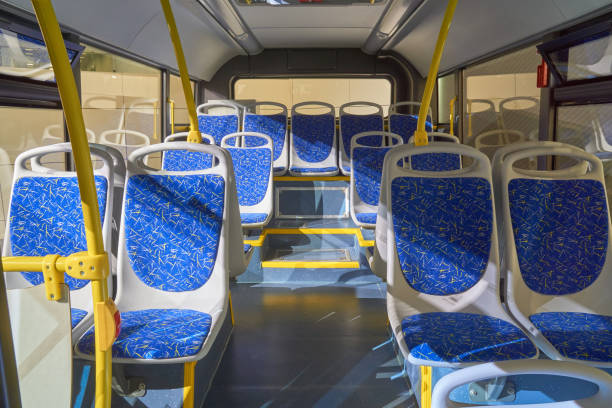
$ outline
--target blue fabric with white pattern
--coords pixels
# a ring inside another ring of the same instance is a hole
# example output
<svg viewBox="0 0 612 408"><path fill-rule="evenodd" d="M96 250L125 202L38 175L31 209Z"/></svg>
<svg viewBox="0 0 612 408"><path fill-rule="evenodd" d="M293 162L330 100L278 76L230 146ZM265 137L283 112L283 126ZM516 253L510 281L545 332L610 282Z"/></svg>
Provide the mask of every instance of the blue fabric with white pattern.
<svg viewBox="0 0 612 408"><path fill-rule="evenodd" d="M383 120L382 116L377 114L371 115L363 115L343 114L340 118L340 123L341 137L344 150L350 162L350 143L353 136L359 133L370 131L383 131ZM360 137L359 142L361 145L372 146L380 145L380 136L373 135L371 136ZM343 166L343 170L350 171L350 166Z"/></svg>
<svg viewBox="0 0 612 408"><path fill-rule="evenodd" d="M268 216L268 214L264 213L241 213L240 215L242 224L256 224L264 222Z"/></svg>
<svg viewBox="0 0 612 408"><path fill-rule="evenodd" d="M385 155L391 148L354 147L353 152L353 163L354 167L352 175L354 177L355 189L360 199L365 203L374 206L378 205L380 193L380 185L382 173L382 169Z"/></svg>
<svg viewBox="0 0 612 408"><path fill-rule="evenodd" d="M389 116L389 131L396 134L400 135L403 139L403 143L407 144L409 140L414 134L415 130L416 131L418 119L418 115L398 114L393 114ZM428 116L426 121L425 128L427 132L432 132L431 118Z"/></svg>
<svg viewBox="0 0 612 408"><path fill-rule="evenodd" d="M335 134L335 117L333 114L311 115L304 115L295 113L292 117L292 122L291 129L293 136L293 148L301 160L310 163L318 163L324 161L330 154L334 142Z"/></svg>
<svg viewBox="0 0 612 408"><path fill-rule="evenodd" d="M186 171L206 169L210 168L212 165L212 155L207 153L187 151L183 150L169 150L164 152L162 168L168 171Z"/></svg>
<svg viewBox="0 0 612 408"><path fill-rule="evenodd" d="M284 146L287 129L287 118L285 114L266 115L246 114L244 122L243 131L248 132L258 132L270 136L273 142L273 148L274 152L273 156L273 160L277 160L280 156ZM252 147L264 145L267 142L261 138L245 136L245 145L248 147Z"/></svg>
<svg viewBox="0 0 612 408"><path fill-rule="evenodd" d="M327 167L311 168L295 167L291 167L290 170L295 173L323 173L336 172L339 168L334 166L335 167Z"/></svg>
<svg viewBox="0 0 612 408"><path fill-rule="evenodd" d="M87 247L79 187L76 177L22 177L14 183L10 207L10 233L11 251L13 256L45 256L49 254L58 254L62 256L68 256L76 252L85 251ZM102 176L95 176L96 189L101 220L104 222L108 185L107 179ZM22 272L23 277L34 286L44 283L43 273L38 272ZM88 280L76 279L65 274L65 282L71 290L79 289L87 285Z"/></svg>
<svg viewBox="0 0 612 408"><path fill-rule="evenodd" d="M258 204L264 199L268 187L271 164L271 152L269 148L230 148L227 149L231 155L235 174L238 196L238 201L241 206L252 206Z"/></svg>
<svg viewBox="0 0 612 408"><path fill-rule="evenodd" d="M112 346L112 357L117 358L142 359L168 359L192 356L199 352L210 331L212 320L210 314L188 309L148 309L146 310L121 312L121 328L119 336ZM92 326L79 342L78 348L81 353L93 355L95 350L94 346L95 338L94 328Z"/></svg>
<svg viewBox="0 0 612 408"><path fill-rule="evenodd" d="M377 214L375 213L356 213L355 215L356 219L361 223L366 224L376 225Z"/></svg>
<svg viewBox="0 0 612 408"><path fill-rule="evenodd" d="M391 189L391 200L396 247L401 268L406 281L415 290L423 293L435 295L451 295L463 292L474 286L482 277L489 261L493 223L492 214L491 191L489 182L482 178L469 177L463 178L424 178L402 177L393 179Z"/></svg>
<svg viewBox="0 0 612 408"><path fill-rule="evenodd" d="M250 244L245 244L243 245L244 249L244 253L248 253L249 251L252 247Z"/></svg>
<svg viewBox="0 0 612 408"><path fill-rule="evenodd" d="M223 218L225 183L221 176L212 174L175 176L155 175L138 175L130 177L126 185L125 212L125 237L129 261L134 272L142 282L149 286L163 291L176 292L194 290L205 284L212 273L216 259Z"/></svg>
<svg viewBox="0 0 612 408"><path fill-rule="evenodd" d="M530 320L562 356L573 359L602 362L612 362L612 316L606 316L586 313L564 312L545 312L530 316Z"/></svg>
<svg viewBox="0 0 612 408"><path fill-rule="evenodd" d="M71 308L71 326L73 330L86 316L87 314L87 311L81 309L75 308Z"/></svg>
<svg viewBox="0 0 612 408"><path fill-rule="evenodd" d="M239 131L239 120L237 115L199 115L198 118L200 132L207 134L212 136L216 145L220 145L222 137Z"/></svg>
<svg viewBox="0 0 612 408"><path fill-rule="evenodd" d="M425 154L411 155L411 166L413 170L426 171L447 171L456 170L461 168L461 160L460 155L449 153L427 153Z"/></svg>
<svg viewBox="0 0 612 408"><path fill-rule="evenodd" d="M402 330L406 344L412 356L416 358L430 361L456 363L492 362L532 358L536 356L536 350L532 343L519 328L508 322L491 316L468 313L454 313L435 312L414 315L402 319Z"/></svg>
<svg viewBox="0 0 612 408"><path fill-rule="evenodd" d="M608 239L608 221L605 189L601 182L594 180L552 180L512 179L508 186L510 211L517 254L522 278L530 289L541 294L554 295L563 295L579 292L594 282L601 272L606 258Z"/></svg>

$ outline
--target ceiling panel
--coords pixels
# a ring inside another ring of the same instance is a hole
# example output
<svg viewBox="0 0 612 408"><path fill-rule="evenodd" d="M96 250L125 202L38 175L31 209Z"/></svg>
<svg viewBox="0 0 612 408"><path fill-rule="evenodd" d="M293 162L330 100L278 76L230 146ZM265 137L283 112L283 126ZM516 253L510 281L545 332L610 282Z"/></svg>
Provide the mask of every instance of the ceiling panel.
<svg viewBox="0 0 612 408"><path fill-rule="evenodd" d="M260 28L251 30L265 48L359 48L367 38L370 32L370 28Z"/></svg>

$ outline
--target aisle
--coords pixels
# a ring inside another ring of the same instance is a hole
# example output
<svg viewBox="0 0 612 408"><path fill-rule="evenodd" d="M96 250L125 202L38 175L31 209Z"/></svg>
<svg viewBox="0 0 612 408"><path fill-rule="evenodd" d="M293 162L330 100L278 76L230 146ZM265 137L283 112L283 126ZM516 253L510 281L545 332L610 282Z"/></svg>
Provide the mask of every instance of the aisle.
<svg viewBox="0 0 612 408"><path fill-rule="evenodd" d="M264 284L255 285L235 284L231 286L236 322L233 334L206 401L205 407L410 407L415 406L407 381L403 378L390 382L389 377L401 370L392 346L388 344L375 351L371 349L387 339L384 284L375 284L327 286L296 286Z"/></svg>

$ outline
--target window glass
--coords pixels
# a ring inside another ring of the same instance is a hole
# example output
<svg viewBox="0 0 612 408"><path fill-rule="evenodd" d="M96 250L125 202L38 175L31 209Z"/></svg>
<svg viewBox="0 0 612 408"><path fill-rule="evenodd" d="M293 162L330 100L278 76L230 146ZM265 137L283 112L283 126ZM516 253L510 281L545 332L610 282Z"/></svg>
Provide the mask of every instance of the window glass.
<svg viewBox="0 0 612 408"><path fill-rule="evenodd" d="M464 99L463 142L476 147L491 157L498 148L504 144L521 141L538 139L540 91L537 87L537 67L542 60L534 46L467 68L464 73Z"/></svg>
<svg viewBox="0 0 612 408"><path fill-rule="evenodd" d="M377 103L382 106L385 116L391 102L391 84L387 79L381 78L304 78L282 79L255 78L253 79L240 79L235 84L234 91L236 100L249 100L277 102L286 105L290 113L293 105L308 101L315 101L328 103L334 106L337 114L341 105L349 102L364 101ZM349 113L371 113L372 109L362 108L353 110ZM312 113L317 113L321 109L313 108Z"/></svg>
<svg viewBox="0 0 612 408"><path fill-rule="evenodd" d="M171 121L173 116L175 127L174 132L187 131L185 127L189 125L189 117L180 77L176 75L170 74L169 91L169 96L171 103L171 107L174 106L173 113L171 111ZM195 85L194 81L190 81L193 95L195 91Z"/></svg>
<svg viewBox="0 0 612 408"><path fill-rule="evenodd" d="M64 136L63 114L61 110L13 107L0 107L0 150L0 237L4 238L6 219L8 212L14 165L16 157L21 153L29 149L65 141ZM41 161L50 167L59 170L65 170L65 154L53 154L46 157Z"/></svg>
<svg viewBox="0 0 612 408"><path fill-rule="evenodd" d="M456 90L455 83L456 77L454 73L438 78L438 124L449 124L453 121L453 134L456 134L456 125L455 120L451 120L451 108L450 106L452 100L453 106L452 118L455 119L457 110L455 105L456 101Z"/></svg>
<svg viewBox="0 0 612 408"><path fill-rule="evenodd" d="M556 140L560 142L571 144L579 147L598 156L603 160L606 184L609 201L612 197L612 104L597 104L591 105L561 106L557 108L556 123ZM556 163L557 167L563 166L563 163Z"/></svg>
<svg viewBox="0 0 612 408"><path fill-rule="evenodd" d="M554 69L558 72L563 81L571 81L588 79L612 75L611 65L612 57L612 37L610 28L606 28L604 31L580 40L571 46L554 51L548 53Z"/></svg>
<svg viewBox="0 0 612 408"><path fill-rule="evenodd" d="M88 46L83 53L81 60L81 83L82 101L85 123L96 142L113 146L120 150L125 157L138 147L161 142L161 71L119 56ZM147 163L154 167L159 167L159 156L150 156Z"/></svg>

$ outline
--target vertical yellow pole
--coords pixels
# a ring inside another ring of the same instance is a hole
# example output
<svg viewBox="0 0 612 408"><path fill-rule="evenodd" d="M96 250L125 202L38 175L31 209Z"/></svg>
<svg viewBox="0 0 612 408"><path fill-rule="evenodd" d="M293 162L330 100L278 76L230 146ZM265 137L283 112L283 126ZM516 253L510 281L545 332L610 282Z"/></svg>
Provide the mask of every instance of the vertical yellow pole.
<svg viewBox="0 0 612 408"><path fill-rule="evenodd" d="M194 391L195 375L195 371L196 361L190 362L184 364L184 376L183 399L183 408L194 408Z"/></svg>
<svg viewBox="0 0 612 408"><path fill-rule="evenodd" d="M420 366L421 378L421 390L420 394L421 400L420 408L431 408L432 379L432 368L429 366Z"/></svg>
<svg viewBox="0 0 612 408"><path fill-rule="evenodd" d="M450 118L449 116L450 130L450 134L453 135L454 135L454 118L455 114L454 113L454 109L455 103L457 98L455 97L450 100L449 104Z"/></svg>
<svg viewBox="0 0 612 408"><path fill-rule="evenodd" d="M189 117L190 125L190 129L187 140L190 142L201 143L202 139L201 134L199 130L196 110L194 98L190 82L184 54L173 13L170 4L170 0L160 0L168 27L170 36L174 47L182 85L186 101Z"/></svg>
<svg viewBox="0 0 612 408"><path fill-rule="evenodd" d="M420 107L417 125L417 129L414 134L414 142L416 146L428 145L428 140L427 133L425 129L428 108L430 105L434 87L437 79L437 75L439 66L445 43L447 37L458 0L449 0L442 24L440 30L431 63L423 96Z"/></svg>
<svg viewBox="0 0 612 408"><path fill-rule="evenodd" d="M79 98L74 77L59 26L50 0L32 0L33 5L47 48L54 72L65 116L72 147L81 198L87 245L87 252L91 255L99 255L104 253L100 216L88 142ZM96 408L105 408L110 407L111 379L111 351L101 351L100 346L97 341L95 345L96 371ZM93 303L104 302L108 299L108 291L106 279L92 281Z"/></svg>

